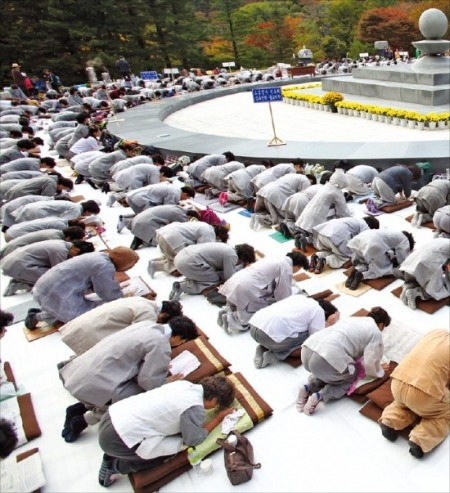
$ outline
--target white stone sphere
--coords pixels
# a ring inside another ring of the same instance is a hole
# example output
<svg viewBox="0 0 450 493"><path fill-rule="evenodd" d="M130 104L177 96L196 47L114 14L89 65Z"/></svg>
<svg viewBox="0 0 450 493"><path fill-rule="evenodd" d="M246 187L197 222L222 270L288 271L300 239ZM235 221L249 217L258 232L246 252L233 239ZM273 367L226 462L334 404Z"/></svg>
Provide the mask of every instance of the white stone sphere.
<svg viewBox="0 0 450 493"><path fill-rule="evenodd" d="M445 14L441 11L434 8L432 8L427 10L422 13L419 19L419 28L423 36L427 39L442 39L446 32L448 28L448 20Z"/></svg>

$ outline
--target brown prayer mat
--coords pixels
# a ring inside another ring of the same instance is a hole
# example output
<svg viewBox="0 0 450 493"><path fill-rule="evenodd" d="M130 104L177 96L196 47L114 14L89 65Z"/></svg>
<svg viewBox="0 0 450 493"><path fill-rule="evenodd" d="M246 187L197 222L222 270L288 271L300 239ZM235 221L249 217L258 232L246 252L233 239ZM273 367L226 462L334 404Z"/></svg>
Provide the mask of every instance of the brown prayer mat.
<svg viewBox="0 0 450 493"><path fill-rule="evenodd" d="M19 407L23 425L24 432L26 437L29 441L40 436L41 436L41 430L37 421L30 393L27 393L16 397Z"/></svg>
<svg viewBox="0 0 450 493"><path fill-rule="evenodd" d="M293 248L292 251L295 252L301 253L308 257L312 255L313 254L317 253L317 249L313 246L314 245L308 244L306 248L306 252L296 247Z"/></svg>
<svg viewBox="0 0 450 493"><path fill-rule="evenodd" d="M396 277L392 275L388 275L377 279L366 279L361 282L371 287L379 291L380 291L392 283L397 279ZM349 276L353 269L351 268L350 268L345 271L344 270L344 275Z"/></svg>
<svg viewBox="0 0 450 493"><path fill-rule="evenodd" d="M378 209L386 213L392 213L403 209L412 206L415 202L411 200L406 200L393 205L389 205L381 207Z"/></svg>
<svg viewBox="0 0 450 493"><path fill-rule="evenodd" d="M349 295L353 297L358 297L365 293L371 289L372 289L370 285L363 283L365 282L361 282L359 286L356 290L351 290L345 286L345 282L341 282L335 286L339 291L345 294Z"/></svg>
<svg viewBox="0 0 450 493"><path fill-rule="evenodd" d="M438 311L440 309L450 304L450 297L447 297L441 300L436 300L432 299L424 301L425 300L417 300L417 308L431 315ZM391 293L395 296L399 298L401 294L403 286L401 286L391 291Z"/></svg>
<svg viewBox="0 0 450 493"><path fill-rule="evenodd" d="M434 230L436 230L436 228L433 222L434 221L429 221L425 223L423 223L422 222L421 227L425 227ZM411 223L414 216L415 215L411 215L405 218L405 219L409 222Z"/></svg>
<svg viewBox="0 0 450 493"><path fill-rule="evenodd" d="M304 272L300 272L293 276L293 278L296 282L300 282L305 280L310 279L310 276Z"/></svg>
<svg viewBox="0 0 450 493"><path fill-rule="evenodd" d="M39 322L36 329L32 330L27 329L25 326L23 327L24 333L28 341L31 342L57 332L62 325L65 325L61 322L53 324L48 324L44 322Z"/></svg>

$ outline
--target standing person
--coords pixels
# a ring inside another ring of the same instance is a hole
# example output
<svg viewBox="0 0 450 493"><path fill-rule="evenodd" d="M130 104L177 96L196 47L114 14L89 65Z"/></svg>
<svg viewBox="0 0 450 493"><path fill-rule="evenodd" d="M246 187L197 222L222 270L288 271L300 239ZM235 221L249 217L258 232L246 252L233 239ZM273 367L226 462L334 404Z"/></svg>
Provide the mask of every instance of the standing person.
<svg viewBox="0 0 450 493"><path fill-rule="evenodd" d="M61 93L60 88L61 82L60 78L49 69L44 69L43 73L45 79L49 85L51 89L55 91L59 94Z"/></svg>
<svg viewBox="0 0 450 493"><path fill-rule="evenodd" d="M116 66L120 73L122 78L128 82L131 78L131 68L129 64L126 60L124 56L120 56L118 60L116 62Z"/></svg>
<svg viewBox="0 0 450 493"><path fill-rule="evenodd" d="M26 80L27 79L26 75L21 72L20 69L20 65L14 62L11 66L11 76L14 84L18 86L24 94L28 97L29 95L29 91L27 87Z"/></svg>
<svg viewBox="0 0 450 493"><path fill-rule="evenodd" d="M381 333L385 327L389 326L391 319L387 312L382 307L373 307L366 317L350 317L337 322L331 330L322 330L315 333L308 338L302 346L301 358L305 369L311 373L306 384L301 386L296 405L298 411L303 412L307 415L312 415L320 401L337 399L345 395L357 377L356 361L362 357L366 376L381 378L384 374L384 368L380 365L384 347Z"/></svg>
<svg viewBox="0 0 450 493"><path fill-rule="evenodd" d="M412 350L400 363L391 375L392 379L391 388L394 400L390 405L385 408L379 421L383 437L391 441L396 441L399 431L413 424L420 418L419 423L415 425L409 435L409 453L419 460L424 454L429 452L442 442L448 436L450 421L449 361L450 347L450 337L447 329L431 330Z"/></svg>

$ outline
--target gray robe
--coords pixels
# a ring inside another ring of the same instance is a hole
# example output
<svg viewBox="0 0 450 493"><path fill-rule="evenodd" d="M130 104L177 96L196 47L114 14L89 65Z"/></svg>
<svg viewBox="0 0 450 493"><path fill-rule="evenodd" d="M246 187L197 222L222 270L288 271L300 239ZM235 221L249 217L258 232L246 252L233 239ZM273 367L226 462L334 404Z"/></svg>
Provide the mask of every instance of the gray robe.
<svg viewBox="0 0 450 493"><path fill-rule="evenodd" d="M110 168L116 163L121 161L127 158L126 154L123 150L119 150L109 153L105 154L91 162L89 166L89 173L91 177L95 180L102 182L111 179Z"/></svg>
<svg viewBox="0 0 450 493"><path fill-rule="evenodd" d="M36 158L20 158L0 166L0 175L3 175L4 173L20 171L35 171L40 172L40 160Z"/></svg>
<svg viewBox="0 0 450 493"><path fill-rule="evenodd" d="M313 228L313 243L318 252L319 257L326 257L328 265L333 268L338 268L342 266L345 261L351 258L352 252L347 245L349 240L360 233L369 229L367 223L362 219L350 217L346 218L332 219Z"/></svg>
<svg viewBox="0 0 450 493"><path fill-rule="evenodd" d="M59 330L62 336L62 341L78 355L84 353L106 337L138 322L148 321L156 323L159 312L157 302L141 297L136 296L134 297L121 298L101 305L79 316L62 326Z"/></svg>
<svg viewBox="0 0 450 493"><path fill-rule="evenodd" d="M252 182L252 179L259 174L266 170L265 166L261 165L251 165L231 173L224 179L228 182L228 196L229 200L239 200L243 199L246 200L254 196L255 192Z"/></svg>
<svg viewBox="0 0 450 493"><path fill-rule="evenodd" d="M21 158L25 157L19 149L16 144L15 145L0 153L0 165Z"/></svg>
<svg viewBox="0 0 450 493"><path fill-rule="evenodd" d="M17 224L24 221L30 221L36 219L52 217L58 217L67 220L73 220L79 218L82 213L82 208L81 204L67 201L43 201L27 204L20 207L13 215Z"/></svg>
<svg viewBox="0 0 450 493"><path fill-rule="evenodd" d="M21 182L23 180L16 179L14 180L0 181L0 202L4 200L5 195L7 191L15 185Z"/></svg>
<svg viewBox="0 0 450 493"><path fill-rule="evenodd" d="M307 177L301 174L289 173L260 188L256 195L255 213L270 214L270 222L273 224L279 224L284 218L284 213L282 207L286 199L293 194L299 192L306 190L311 184Z"/></svg>
<svg viewBox="0 0 450 493"><path fill-rule="evenodd" d="M21 247L16 250L0 261L0 267L4 274L18 281L34 285L41 276L54 266L68 259L69 250L72 244L63 240L56 239L54 240L47 240Z"/></svg>
<svg viewBox="0 0 450 493"><path fill-rule="evenodd" d="M126 200L135 213L139 213L148 208L160 205L175 205L179 203L181 194L181 189L174 185L167 183L157 183L159 184L150 185L128 192L126 196Z"/></svg>
<svg viewBox="0 0 450 493"><path fill-rule="evenodd" d="M3 225L10 227L15 222L14 213L17 209L24 205L35 202L53 200L53 197L34 195L27 195L10 201L1 207L1 216Z"/></svg>
<svg viewBox="0 0 450 493"><path fill-rule="evenodd" d="M148 156L139 155L131 158L128 158L118 162L111 167L110 172L112 176L113 176L123 170L142 163L153 164L153 159Z"/></svg>
<svg viewBox="0 0 450 493"><path fill-rule="evenodd" d="M183 222L187 221L186 210L179 206L175 205L161 205L159 206L152 207L136 215L132 220L130 229L133 235L144 241L145 244L155 246L157 245L156 236L156 231L163 226L175 222Z"/></svg>
<svg viewBox="0 0 450 493"><path fill-rule="evenodd" d="M13 239L18 238L26 234L38 231L50 229L58 229L62 231L63 229L67 228L68 224L67 220L52 216L33 220L29 221L25 221L17 224L13 224L7 231L5 235L5 239L9 242Z"/></svg>
<svg viewBox="0 0 450 493"><path fill-rule="evenodd" d="M416 211L432 216L434 215L436 211L450 202L450 181L445 179L446 180L434 180L430 183L422 187L418 192L415 198L416 206Z"/></svg>
<svg viewBox="0 0 450 493"><path fill-rule="evenodd" d="M330 183L335 185L342 189L346 189L351 195L362 196L367 195L371 192L370 185L374 177L378 176L376 169L364 165L360 165L369 168L373 172L369 173L364 170L358 171L359 166L358 166L346 173L341 169L336 170L333 174L330 180ZM357 175L359 174L367 179L371 178L369 182L365 182ZM353 174L349 172L353 170Z"/></svg>
<svg viewBox="0 0 450 493"><path fill-rule="evenodd" d="M252 179L252 183L256 193L264 186L269 183L281 177L286 174L296 172L293 163L281 163L262 172L257 175Z"/></svg>
<svg viewBox="0 0 450 493"><path fill-rule="evenodd" d="M238 269L238 257L234 248L224 243L211 242L188 246L180 251L176 256L174 260L174 266L180 273L186 276L183 287L183 291L192 294L198 294L206 288L230 278Z"/></svg>
<svg viewBox="0 0 450 493"><path fill-rule="evenodd" d="M301 214L295 224L297 228L307 232L312 233L314 227L330 218L335 218L348 217L351 215L344 196L341 190L332 184L327 183L320 189L306 206Z"/></svg>
<svg viewBox="0 0 450 493"><path fill-rule="evenodd" d="M171 350L168 338L164 333L163 327L150 321L143 321L134 324L116 333L109 336L81 355L73 359L61 369L60 375L64 383L64 387L79 401L99 407L103 407L128 397L163 385L169 369Z"/></svg>
<svg viewBox="0 0 450 493"><path fill-rule="evenodd" d="M414 277L416 281L431 298L438 300L445 298L450 295L450 284L446 283L442 267L448 260L450 256L450 240L446 238L437 238L415 250L404 260L399 269L402 272Z"/></svg>
<svg viewBox="0 0 450 493"><path fill-rule="evenodd" d="M244 169L246 167L243 163L236 161L232 161L221 165L211 167L206 169L201 175L201 179L206 182L219 191L226 191L228 184L225 178L231 173L238 170Z"/></svg>
<svg viewBox="0 0 450 493"><path fill-rule="evenodd" d="M283 212L285 217L285 221L288 221L294 223L299 217L308 203L323 186L324 185L317 184L316 185L312 185L303 191L295 193L286 199L282 207Z"/></svg>
<svg viewBox="0 0 450 493"><path fill-rule="evenodd" d="M35 300L41 307L43 314L61 321L66 322L94 308L101 303L88 300L84 297L91 289L104 301L111 301L123 297L119 284L115 279L115 268L107 253L97 252L92 252L66 260L53 268L40 278L33 289L33 296Z"/></svg>
<svg viewBox="0 0 450 493"><path fill-rule="evenodd" d="M113 175L113 178L115 182L121 190L133 190L144 187L148 185L155 184L160 182L160 168L156 165L144 163L140 163L120 171Z"/></svg>
<svg viewBox="0 0 450 493"><path fill-rule="evenodd" d="M22 197L30 195L46 196L51 197L55 196L57 193L57 176L53 175L49 176L40 174L40 176L26 180L21 183L15 185L6 192L5 199L9 201Z"/></svg>
<svg viewBox="0 0 450 493"><path fill-rule="evenodd" d="M219 288L219 292L227 298L228 317L230 326L236 327L236 324L241 325L245 329L252 315L262 308L288 297L292 294L292 287L293 268L292 260L288 257L284 257L280 259L265 258L256 262L248 267L238 272L234 275Z"/></svg>
<svg viewBox="0 0 450 493"><path fill-rule="evenodd" d="M352 261L358 270L362 272L364 279L377 279L381 277L393 274L394 266L392 258L396 258L399 266L403 262L410 253L409 241L403 233L399 231L389 230L368 230L361 233L350 240L347 245L352 253Z"/></svg>
<svg viewBox="0 0 450 493"><path fill-rule="evenodd" d="M439 233L444 235L450 239L450 204L441 208L436 211L433 217L433 221Z"/></svg>
<svg viewBox="0 0 450 493"><path fill-rule="evenodd" d="M47 240L64 240L64 234L61 230L55 229L46 229L48 230L37 231L26 234L10 241L0 250L0 259L2 259L19 248L24 246L29 245Z"/></svg>
<svg viewBox="0 0 450 493"><path fill-rule="evenodd" d="M4 173L1 177L1 181L3 182L11 180L27 180L33 178L38 177L42 175L42 172L38 171L27 170L24 170L20 171L12 171Z"/></svg>
<svg viewBox="0 0 450 493"><path fill-rule="evenodd" d="M196 183L194 184L204 183L201 177L204 171L208 168L224 164L227 162L225 156L221 154L213 154L204 156L199 159L188 165L187 171L194 179Z"/></svg>

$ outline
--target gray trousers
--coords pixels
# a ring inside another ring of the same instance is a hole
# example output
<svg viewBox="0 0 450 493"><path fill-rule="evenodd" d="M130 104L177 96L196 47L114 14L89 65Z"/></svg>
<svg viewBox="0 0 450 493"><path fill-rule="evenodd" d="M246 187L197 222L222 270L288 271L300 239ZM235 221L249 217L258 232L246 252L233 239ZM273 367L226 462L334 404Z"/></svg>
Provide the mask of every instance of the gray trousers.
<svg viewBox="0 0 450 493"><path fill-rule="evenodd" d="M304 346L301 354L302 362L306 370L311 373L308 379L307 385L311 393L320 392L323 400L325 401L333 399L337 399L345 395L348 390L351 386L357 375L354 366L350 364L345 373L340 373L323 358L315 352Z"/></svg>
<svg viewBox="0 0 450 493"><path fill-rule="evenodd" d="M372 188L375 194L375 202L378 207L382 207L388 205L396 205L396 194L392 188L388 185L379 177L375 177L372 184Z"/></svg>
<svg viewBox="0 0 450 493"><path fill-rule="evenodd" d="M316 249L318 250L317 255L320 257L325 257L327 263L331 268L336 269L340 268L350 258L343 255L332 241L328 237L324 236L319 233L314 239L313 243Z"/></svg>
<svg viewBox="0 0 450 493"><path fill-rule="evenodd" d="M294 351L300 348L309 335L307 331L299 334L295 337L286 338L283 341L277 342L272 339L262 330L250 324L250 334L254 340L260 344L260 345L274 353L275 357L279 360L285 360Z"/></svg>
<svg viewBox="0 0 450 493"><path fill-rule="evenodd" d="M168 456L159 457L152 459L144 459L137 455L135 451L139 445L129 448L123 441L118 434L113 425L108 411L102 417L99 427L99 444L103 451L109 456L116 459L114 466L121 474L127 474L140 471L146 469L157 466L166 460Z"/></svg>

